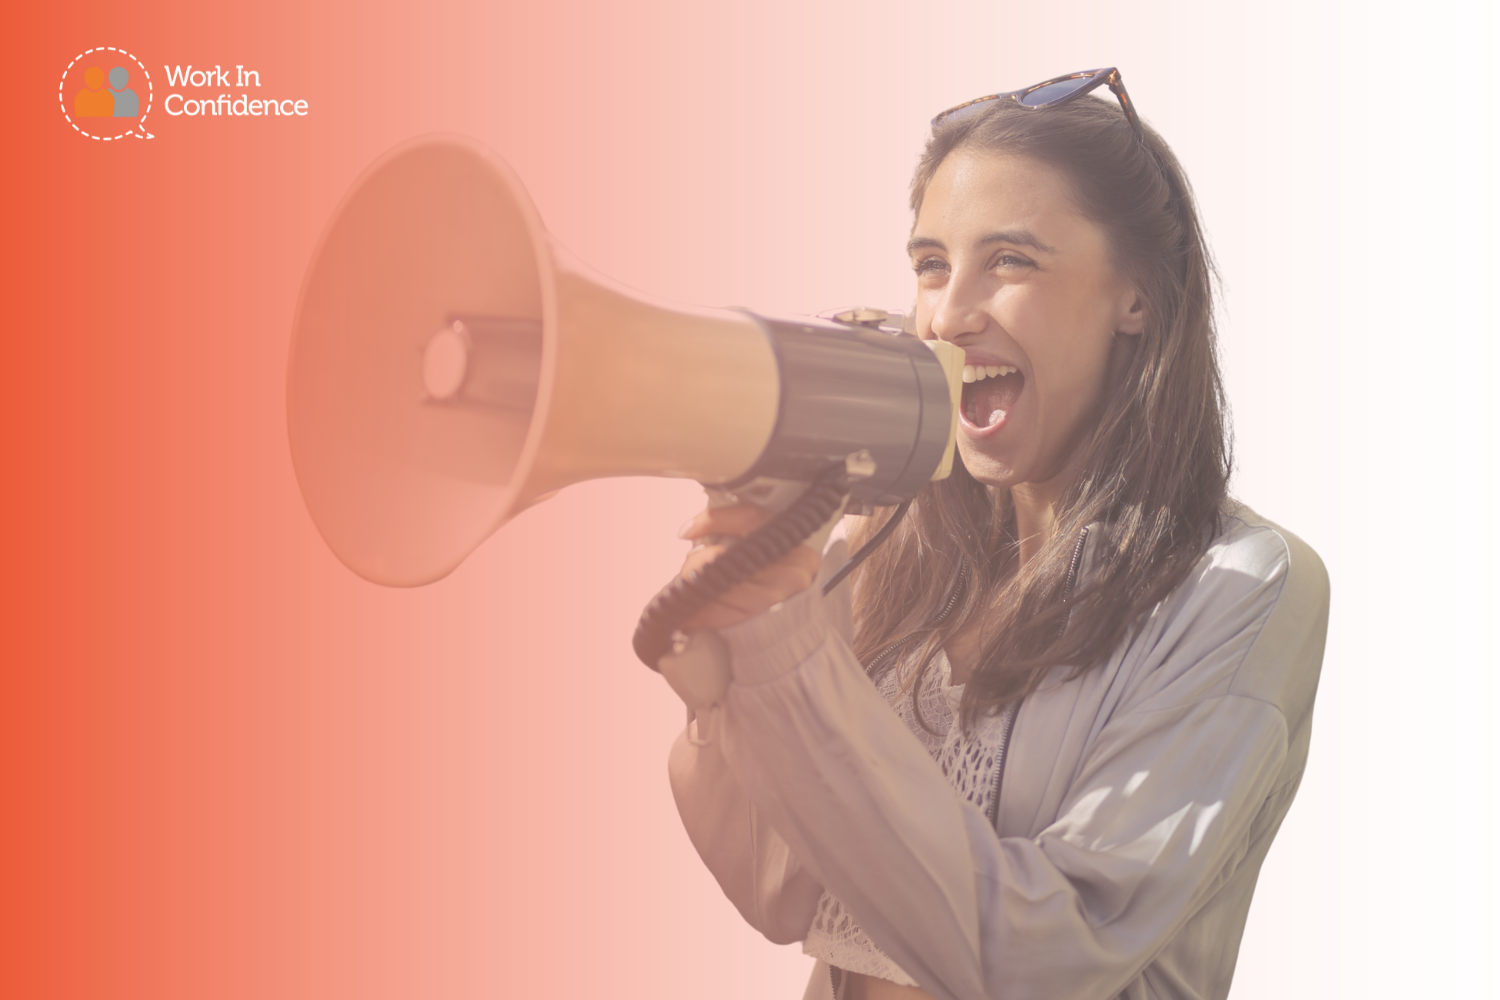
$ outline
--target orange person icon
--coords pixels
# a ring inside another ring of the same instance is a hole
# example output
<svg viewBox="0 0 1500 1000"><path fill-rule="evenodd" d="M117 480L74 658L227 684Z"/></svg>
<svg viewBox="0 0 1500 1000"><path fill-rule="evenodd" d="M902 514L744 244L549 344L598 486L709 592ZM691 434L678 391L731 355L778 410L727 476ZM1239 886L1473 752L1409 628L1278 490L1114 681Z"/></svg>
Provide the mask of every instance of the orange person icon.
<svg viewBox="0 0 1500 1000"><path fill-rule="evenodd" d="M112 117L114 113L115 97L109 90L104 88L106 77L104 71L97 67L89 67L84 74L86 89L79 91L75 98L74 113L80 117Z"/></svg>

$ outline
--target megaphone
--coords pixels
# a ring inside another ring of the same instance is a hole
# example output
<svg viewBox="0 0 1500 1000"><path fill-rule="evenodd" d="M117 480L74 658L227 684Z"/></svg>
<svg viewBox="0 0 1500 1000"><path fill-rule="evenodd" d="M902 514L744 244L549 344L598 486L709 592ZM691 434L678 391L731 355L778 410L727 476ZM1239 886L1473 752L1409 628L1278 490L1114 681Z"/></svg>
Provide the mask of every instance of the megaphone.
<svg viewBox="0 0 1500 1000"><path fill-rule="evenodd" d="M521 184L504 161L469 139L443 136L416 139L385 154L354 183L321 237L301 289L290 355L287 398L290 445L298 481L315 524L338 559L367 580L390 586L417 586L442 578L510 517L537 499L574 482L613 476L685 477L730 489L759 480L812 481L831 461L847 465L851 503L899 504L951 468L963 353L958 348L876 328L882 315L849 314L842 323L662 304L615 285L571 257L549 237Z"/></svg>

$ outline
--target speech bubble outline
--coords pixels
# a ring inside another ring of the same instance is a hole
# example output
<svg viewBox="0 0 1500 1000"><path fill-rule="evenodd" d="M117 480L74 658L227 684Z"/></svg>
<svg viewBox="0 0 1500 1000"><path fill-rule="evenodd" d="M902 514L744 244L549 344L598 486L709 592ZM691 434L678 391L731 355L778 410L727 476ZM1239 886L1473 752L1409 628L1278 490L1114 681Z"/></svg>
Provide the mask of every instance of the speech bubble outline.
<svg viewBox="0 0 1500 1000"><path fill-rule="evenodd" d="M154 135L144 130L144 122L153 105L154 86L143 62L126 50L109 46L88 49L73 58L65 69L59 84L59 101L62 112L69 123L79 134L97 141L110 141L131 136L140 139L153 139ZM121 134L112 136L103 136L92 134L81 127L74 120L69 110L64 88L69 74L74 66L85 57L97 51L115 52L131 60L140 70L147 84L148 94L146 107L137 118L134 125Z"/></svg>

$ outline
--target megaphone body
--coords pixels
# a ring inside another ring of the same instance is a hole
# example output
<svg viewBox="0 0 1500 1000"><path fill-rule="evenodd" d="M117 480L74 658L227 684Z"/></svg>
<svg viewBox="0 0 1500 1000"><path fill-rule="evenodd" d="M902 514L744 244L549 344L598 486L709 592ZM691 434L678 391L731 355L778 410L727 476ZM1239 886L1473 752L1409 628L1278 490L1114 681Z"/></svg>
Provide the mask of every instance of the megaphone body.
<svg viewBox="0 0 1500 1000"><path fill-rule="evenodd" d="M384 155L355 183L324 232L301 289L289 362L288 423L294 466L312 518L335 554L356 573L379 584L410 587L442 578L515 512L554 490L586 479L640 475L686 477L729 490L763 480L810 481L831 462L848 463L852 503L899 504L952 466L962 350L861 324L764 317L741 311L688 308L651 301L592 272L553 242L520 184L502 160L467 139L438 137L415 140Z"/></svg>

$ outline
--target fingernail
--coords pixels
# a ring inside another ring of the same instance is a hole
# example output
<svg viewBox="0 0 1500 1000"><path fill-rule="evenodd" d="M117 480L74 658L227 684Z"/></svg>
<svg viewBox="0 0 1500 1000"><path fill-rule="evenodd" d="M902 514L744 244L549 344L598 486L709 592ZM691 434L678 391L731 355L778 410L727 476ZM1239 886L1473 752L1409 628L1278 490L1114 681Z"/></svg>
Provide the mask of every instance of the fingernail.
<svg viewBox="0 0 1500 1000"><path fill-rule="evenodd" d="M685 539L689 538L689 534L695 525L697 520L696 516L692 517L680 527L677 537L680 539Z"/></svg>

